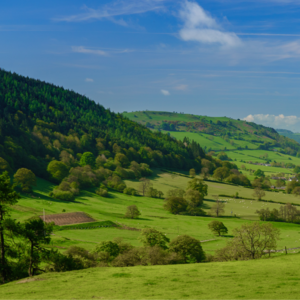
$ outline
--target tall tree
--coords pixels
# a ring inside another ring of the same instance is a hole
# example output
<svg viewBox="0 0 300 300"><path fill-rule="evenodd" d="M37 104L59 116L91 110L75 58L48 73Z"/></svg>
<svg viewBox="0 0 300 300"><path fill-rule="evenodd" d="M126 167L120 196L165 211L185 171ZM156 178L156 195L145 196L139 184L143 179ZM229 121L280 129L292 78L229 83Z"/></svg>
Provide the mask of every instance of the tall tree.
<svg viewBox="0 0 300 300"><path fill-rule="evenodd" d="M0 270L3 282L6 282L8 277L8 266L6 256L6 247L4 235L4 228L3 223L6 216L9 215L9 206L16 204L20 196L15 192L13 187L10 181L10 178L6 170L0 177L0 236L1 258L1 268Z"/></svg>
<svg viewBox="0 0 300 300"><path fill-rule="evenodd" d="M223 214L224 214L225 210L224 211L225 205L222 201L218 200L217 199L215 203L211 208L211 213L217 216L218 217Z"/></svg>
<svg viewBox="0 0 300 300"><path fill-rule="evenodd" d="M39 264L41 263L43 254L48 251L46 251L43 246L45 244L49 244L51 240L51 234L53 230L53 225L51 224L44 223L42 219L38 218L34 218L36 219L31 219L25 222L22 232L23 237L28 240L30 245L29 254L29 265L28 272L29 276L33 276L38 269L39 271Z"/></svg>

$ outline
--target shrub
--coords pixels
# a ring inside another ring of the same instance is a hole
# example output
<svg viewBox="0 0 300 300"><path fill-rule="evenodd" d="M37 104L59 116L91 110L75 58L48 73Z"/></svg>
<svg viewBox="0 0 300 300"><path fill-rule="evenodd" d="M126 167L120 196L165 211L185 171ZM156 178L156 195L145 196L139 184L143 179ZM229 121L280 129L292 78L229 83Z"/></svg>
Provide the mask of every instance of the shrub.
<svg viewBox="0 0 300 300"><path fill-rule="evenodd" d="M109 197L109 193L108 193L107 189L100 188L96 190L96 194L100 195L102 197Z"/></svg>
<svg viewBox="0 0 300 300"><path fill-rule="evenodd" d="M205 255L201 245L200 241L187 235L181 235L171 241L170 245L169 250L178 254L182 257L185 263L190 262L200 262L205 260Z"/></svg>
<svg viewBox="0 0 300 300"><path fill-rule="evenodd" d="M133 195L133 196L137 195L137 191L133 188L129 187L126 187L123 191L124 194Z"/></svg>
<svg viewBox="0 0 300 300"><path fill-rule="evenodd" d="M54 189L49 195L54 198L59 200L66 201L73 201L75 199L74 194L69 191L63 191L58 189Z"/></svg>
<svg viewBox="0 0 300 300"><path fill-rule="evenodd" d="M125 214L125 217L128 218L134 219L139 217L140 213L141 214L136 205L130 205L132 206L128 206Z"/></svg>
<svg viewBox="0 0 300 300"><path fill-rule="evenodd" d="M155 229L150 228L148 229L144 229L142 230L140 239L144 245L145 246L151 247L158 246L163 249L167 249L167 243L171 242L170 241L163 233Z"/></svg>

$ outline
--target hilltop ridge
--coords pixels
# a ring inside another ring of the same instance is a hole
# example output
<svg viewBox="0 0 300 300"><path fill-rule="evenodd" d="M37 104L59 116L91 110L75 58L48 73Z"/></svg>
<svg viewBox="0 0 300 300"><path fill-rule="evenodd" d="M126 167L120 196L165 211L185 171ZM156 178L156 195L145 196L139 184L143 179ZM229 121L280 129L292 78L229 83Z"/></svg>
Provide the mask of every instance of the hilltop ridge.
<svg viewBox="0 0 300 300"><path fill-rule="evenodd" d="M300 144L291 138L280 135L275 129L254 123L238 119L237 120L227 117L212 117L190 114L172 112L152 111L137 111L135 112L124 112L123 115L129 119L143 125L155 131L160 131L167 132L172 136L179 140L186 138L197 141L207 151L252 149L271 150L276 149L276 151L296 156L300 151Z"/></svg>

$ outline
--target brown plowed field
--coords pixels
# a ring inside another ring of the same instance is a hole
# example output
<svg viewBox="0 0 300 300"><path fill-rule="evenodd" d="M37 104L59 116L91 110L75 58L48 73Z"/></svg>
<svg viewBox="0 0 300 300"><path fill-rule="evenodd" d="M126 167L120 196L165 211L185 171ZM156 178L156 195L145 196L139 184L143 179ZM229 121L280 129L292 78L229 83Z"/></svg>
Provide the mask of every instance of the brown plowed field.
<svg viewBox="0 0 300 300"><path fill-rule="evenodd" d="M68 225L73 224L91 222L92 222L96 221L84 213L82 212L75 212L73 213L66 213L58 214L46 215L45 218L46 223L54 222L56 226L57 225ZM43 216L40 216L41 219L43 219Z"/></svg>

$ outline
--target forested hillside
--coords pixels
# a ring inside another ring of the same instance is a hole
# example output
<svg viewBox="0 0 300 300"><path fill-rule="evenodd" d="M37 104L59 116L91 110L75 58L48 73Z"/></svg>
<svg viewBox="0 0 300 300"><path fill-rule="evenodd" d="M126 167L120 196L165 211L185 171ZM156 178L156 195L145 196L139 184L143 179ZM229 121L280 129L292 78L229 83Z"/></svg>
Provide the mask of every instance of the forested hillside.
<svg viewBox="0 0 300 300"><path fill-rule="evenodd" d="M23 167L30 169L37 175L44 177L48 176L46 170L48 163L54 159L58 160L69 155L74 160L81 158L82 153L89 151L96 156L101 155L107 159L113 159L118 152L123 153L129 161L144 162L151 166L174 167L185 169L197 166L197 158L205 156L204 152L198 144L192 143L187 146L163 133L151 131L145 127L122 116L114 113L84 96L69 90L37 80L0 70L0 156L7 162L2 162L1 169L17 169Z"/></svg>

